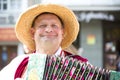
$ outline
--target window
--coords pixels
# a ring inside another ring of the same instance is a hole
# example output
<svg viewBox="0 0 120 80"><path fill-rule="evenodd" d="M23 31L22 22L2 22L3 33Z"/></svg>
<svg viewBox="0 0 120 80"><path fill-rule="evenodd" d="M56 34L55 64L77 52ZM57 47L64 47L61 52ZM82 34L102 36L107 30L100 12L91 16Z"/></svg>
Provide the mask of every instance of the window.
<svg viewBox="0 0 120 80"><path fill-rule="evenodd" d="M7 10L8 7L7 0L0 0L0 11L4 11Z"/></svg>
<svg viewBox="0 0 120 80"><path fill-rule="evenodd" d="M4 67L9 63L11 62L11 60L17 56L17 45L0 45L0 70Z"/></svg>
<svg viewBox="0 0 120 80"><path fill-rule="evenodd" d="M104 36L103 38L104 40L104 49L103 47L104 53L104 59L103 57L104 61L104 67L111 70L116 70L116 64L118 60L117 59L118 56L120 52L120 41L119 43L120 39L120 25L119 20L117 21L112 21L114 22L110 21L105 21L103 22L103 26L104 34L103 32Z"/></svg>

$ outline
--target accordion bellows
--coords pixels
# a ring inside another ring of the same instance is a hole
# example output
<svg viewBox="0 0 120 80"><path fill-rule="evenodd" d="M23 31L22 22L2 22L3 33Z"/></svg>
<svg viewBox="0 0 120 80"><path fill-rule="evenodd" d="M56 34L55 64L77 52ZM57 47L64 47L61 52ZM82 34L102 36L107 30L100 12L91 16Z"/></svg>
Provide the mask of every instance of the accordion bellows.
<svg viewBox="0 0 120 80"><path fill-rule="evenodd" d="M105 69L103 69L96 67L91 66L91 65L84 62L82 62L69 56L65 57L56 56L54 55L55 56L50 56L43 54L32 54L31 56L30 54L29 61L26 75L25 79L26 78L25 80L119 80L120 78L120 73L118 72Z"/></svg>

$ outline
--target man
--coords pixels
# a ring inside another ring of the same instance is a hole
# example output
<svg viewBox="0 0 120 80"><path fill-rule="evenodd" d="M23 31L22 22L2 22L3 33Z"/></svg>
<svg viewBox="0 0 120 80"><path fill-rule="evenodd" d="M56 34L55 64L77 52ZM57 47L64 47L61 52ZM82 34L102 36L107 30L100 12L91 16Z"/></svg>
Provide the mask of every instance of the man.
<svg viewBox="0 0 120 80"><path fill-rule="evenodd" d="M28 52L32 52L33 53L32 55L28 54L28 55L19 56L16 58L2 70L1 69L0 76L0 80L7 80L28 79L32 80L33 77L34 80L38 80L34 77L38 78L41 76L37 76L34 74L33 73L39 72L39 70L35 70L31 72L32 76L32 78L28 76L27 75L28 70L29 72L29 68L34 68L28 65L33 61L31 58L32 57L37 54L43 54L61 56L63 57L70 56L82 62L88 63L87 59L80 57L82 56L71 55L73 54L65 51L63 50L68 47L72 44L72 43L77 37L79 30L79 24L74 13L69 9L63 6L52 4L41 4L32 7L25 11L20 17L16 25L15 29L17 37L27 48ZM40 61L39 58L36 60L35 58L35 63L39 63L38 61ZM33 66L38 68L39 66ZM41 64L40 64L40 66L44 66ZM27 76L27 78L25 77Z"/></svg>
<svg viewBox="0 0 120 80"><path fill-rule="evenodd" d="M52 4L41 4L30 8L23 13L20 17L16 25L15 30L17 37L28 49L29 51L27 52L32 52L36 54L43 54L61 56L66 56L71 55L73 54L64 51L65 48L69 47L76 38L78 34L79 30L79 24L73 12L67 8L63 6ZM27 66L29 62L29 55L24 55L16 58L2 70L0 76L2 75L1 79L8 80L13 80L19 78L23 78L26 71ZM77 56L78 57L75 57L84 62L87 62L87 59Z"/></svg>

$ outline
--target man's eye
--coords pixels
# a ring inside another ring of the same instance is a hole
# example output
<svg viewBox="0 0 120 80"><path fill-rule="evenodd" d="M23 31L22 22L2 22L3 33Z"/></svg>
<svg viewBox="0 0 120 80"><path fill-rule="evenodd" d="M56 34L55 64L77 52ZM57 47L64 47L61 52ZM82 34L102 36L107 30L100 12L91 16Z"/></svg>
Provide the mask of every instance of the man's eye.
<svg viewBox="0 0 120 80"><path fill-rule="evenodd" d="M52 25L52 27L57 29L59 27L56 25Z"/></svg>
<svg viewBox="0 0 120 80"><path fill-rule="evenodd" d="M39 28L45 28L47 26L45 25L40 25Z"/></svg>

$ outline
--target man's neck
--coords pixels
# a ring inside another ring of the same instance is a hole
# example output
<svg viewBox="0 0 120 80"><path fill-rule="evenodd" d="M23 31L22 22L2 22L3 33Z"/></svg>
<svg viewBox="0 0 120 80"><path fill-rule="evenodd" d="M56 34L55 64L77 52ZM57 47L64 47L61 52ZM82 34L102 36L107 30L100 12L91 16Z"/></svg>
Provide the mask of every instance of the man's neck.
<svg viewBox="0 0 120 80"><path fill-rule="evenodd" d="M39 53L42 54L40 53L45 54L52 55L56 53L57 52L59 48L38 48L40 49L36 49L36 53Z"/></svg>

